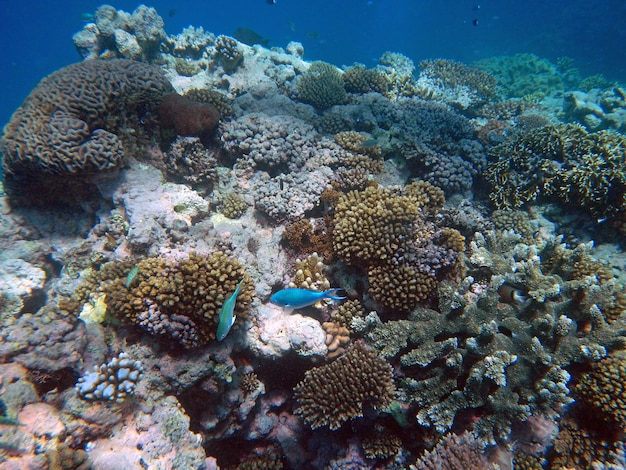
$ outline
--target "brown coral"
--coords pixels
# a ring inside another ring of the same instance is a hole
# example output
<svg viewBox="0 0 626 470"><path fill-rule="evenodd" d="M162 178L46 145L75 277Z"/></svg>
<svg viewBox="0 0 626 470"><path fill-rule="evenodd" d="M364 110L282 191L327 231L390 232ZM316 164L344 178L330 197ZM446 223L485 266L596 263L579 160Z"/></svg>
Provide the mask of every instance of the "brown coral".
<svg viewBox="0 0 626 470"><path fill-rule="evenodd" d="M196 136L203 140L208 139L219 122L220 116L216 108L210 104L197 102L172 92L164 97L159 108L159 117L163 128L168 129L173 129L176 134L182 136Z"/></svg>
<svg viewBox="0 0 626 470"><path fill-rule="evenodd" d="M231 219L236 219L242 216L248 208L247 204L242 196L236 193L227 193L224 197L222 203L222 213L227 217Z"/></svg>
<svg viewBox="0 0 626 470"><path fill-rule="evenodd" d="M334 138L335 142L345 149L353 152L375 157L380 157L381 153L381 149L376 140L369 135L368 134L354 131L344 131L335 134Z"/></svg>
<svg viewBox="0 0 626 470"><path fill-rule="evenodd" d="M227 73L231 73L235 71L238 66L243 62L243 54L239 47L238 42L233 38L221 35L216 38L215 45L215 49L218 59Z"/></svg>
<svg viewBox="0 0 626 470"><path fill-rule="evenodd" d="M231 103L233 101L224 94L216 90L206 89L192 89L184 94L185 97L196 102L207 103L213 105L217 110L221 118L225 118L232 115L233 111Z"/></svg>
<svg viewBox="0 0 626 470"><path fill-rule="evenodd" d="M133 266L127 262L106 264L98 271L88 276L85 281L74 293L78 302L86 302L105 294L106 309L125 323L140 326L149 333L170 336L186 347L202 345L215 339L219 313L224 302L232 295L239 281L245 279L237 300L234 312L239 320L247 318L250 304L254 291L252 281L237 260L230 258L219 251L206 258L192 252L188 258L177 263L164 258L148 258L137 263L138 273L129 283L127 276Z"/></svg>
<svg viewBox="0 0 626 470"><path fill-rule="evenodd" d="M145 114L157 107L163 94L170 91L171 87L159 69L145 64L128 60L92 60L64 67L42 80L13 115L6 127L0 145L5 190L13 203L42 205L56 202L71 203L90 192L90 177L120 168L124 157L124 139L127 128L142 129L140 122Z"/></svg>
<svg viewBox="0 0 626 470"><path fill-rule="evenodd" d="M433 292L437 285L436 279L409 266L399 266L382 265L371 268L368 273L369 291L373 298L383 305L392 309L405 312L410 311L415 308L417 304L427 299Z"/></svg>
<svg viewBox="0 0 626 470"><path fill-rule="evenodd" d="M325 343L328 349L327 358L328 360L332 360L342 355L345 351L344 347L350 342L350 333L348 329L332 321L330 322L323 322L322 326L326 333Z"/></svg>
<svg viewBox="0 0 626 470"><path fill-rule="evenodd" d="M389 405L394 397L392 367L372 350L362 343L356 343L347 352L331 363L306 371L304 379L294 387L294 395L300 406L295 411L312 429L327 426L332 430L338 429L344 422L363 415L363 408L367 405L379 410Z"/></svg>
<svg viewBox="0 0 626 470"><path fill-rule="evenodd" d="M333 322L345 327L350 330L352 326L352 320L355 318L363 318L365 311L360 301L356 299L350 299L342 303L332 315L331 314Z"/></svg>
<svg viewBox="0 0 626 470"><path fill-rule="evenodd" d="M342 74L334 65L321 61L317 61L312 63L307 71L298 83L298 99L311 104L319 110L323 110L337 104L343 104L347 98L342 79Z"/></svg>
<svg viewBox="0 0 626 470"><path fill-rule="evenodd" d="M496 468L489 465L484 455L484 451L485 443L470 432L466 431L464 434L458 435L450 433L445 436L437 445L434 449L425 453L415 464L410 466L410 470L429 470L427 469L446 470L481 469Z"/></svg>
<svg viewBox="0 0 626 470"><path fill-rule="evenodd" d="M387 93L391 85L390 80L386 75L374 69L367 69L363 64L356 64L346 69L342 77L346 91L352 93L362 93L375 92L383 94Z"/></svg>
<svg viewBox="0 0 626 470"><path fill-rule="evenodd" d="M482 101L486 102L495 96L496 86L496 79L488 73L467 66L461 63L452 60L439 59L435 60L425 60L419 63L420 72L420 76L425 76L435 81L446 88L466 87Z"/></svg>
<svg viewBox="0 0 626 470"><path fill-rule="evenodd" d="M298 258L295 263L296 271L289 285L290 287L294 287L322 291L326 290L330 288L330 283L323 272L326 267L323 261L323 257L321 257L315 252L302 260Z"/></svg>
<svg viewBox="0 0 626 470"><path fill-rule="evenodd" d="M626 353L620 351L594 364L591 372L583 373L576 388L577 394L581 397L582 401L593 409L609 423L614 423L622 429L626 428Z"/></svg>

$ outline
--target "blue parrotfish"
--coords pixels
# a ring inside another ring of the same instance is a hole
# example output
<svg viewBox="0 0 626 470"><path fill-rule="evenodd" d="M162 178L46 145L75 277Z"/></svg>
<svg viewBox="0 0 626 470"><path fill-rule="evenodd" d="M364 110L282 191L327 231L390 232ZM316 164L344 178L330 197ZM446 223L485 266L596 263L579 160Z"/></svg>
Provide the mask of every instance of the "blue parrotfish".
<svg viewBox="0 0 626 470"><path fill-rule="evenodd" d="M243 278L238 284L234 292L224 303L220 312L216 337L218 341L222 341L227 336L236 319L234 313L234 309L236 302L243 280Z"/></svg>
<svg viewBox="0 0 626 470"><path fill-rule="evenodd" d="M321 292L312 290L297 288L288 288L279 291L272 295L270 299L270 302L288 309L300 309L314 304L323 299L328 298L337 301L346 299L346 297L332 295L342 289L336 288Z"/></svg>

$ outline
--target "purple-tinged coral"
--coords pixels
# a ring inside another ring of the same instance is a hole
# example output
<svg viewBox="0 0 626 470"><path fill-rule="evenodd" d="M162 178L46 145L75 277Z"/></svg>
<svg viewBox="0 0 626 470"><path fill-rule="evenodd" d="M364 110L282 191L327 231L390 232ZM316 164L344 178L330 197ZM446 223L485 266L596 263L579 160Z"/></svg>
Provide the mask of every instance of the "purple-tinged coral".
<svg viewBox="0 0 626 470"><path fill-rule="evenodd" d="M140 362L129 358L125 353L121 353L107 363L94 368L94 371L82 376L77 382L75 387L79 396L84 399L90 401L101 401L119 403L124 402L129 396L133 394L138 381L143 377L143 370Z"/></svg>

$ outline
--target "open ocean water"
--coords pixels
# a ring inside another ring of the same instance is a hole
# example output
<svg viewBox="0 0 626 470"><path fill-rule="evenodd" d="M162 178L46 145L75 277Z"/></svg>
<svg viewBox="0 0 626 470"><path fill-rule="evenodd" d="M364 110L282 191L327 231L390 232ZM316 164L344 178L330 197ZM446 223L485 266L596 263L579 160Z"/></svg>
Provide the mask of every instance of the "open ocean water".
<svg viewBox="0 0 626 470"><path fill-rule="evenodd" d="M305 60L323 60L339 66L359 62L371 68L384 51L401 52L417 63L422 59L443 58L461 61L467 64L486 57L528 52L552 60L564 56L571 57L584 75L604 74L607 79L626 81L626 3L618 0L525 1L399 0L279 0L273 5L264 0L182 1L148 2L164 17L166 33L174 35L190 24L214 33L231 35L240 25L252 29L270 40L270 45L284 47L290 41L300 41L305 46ZM82 26L81 14L92 13L102 2L84 1L45 2L41 1L16 2L4 0L0 20L0 36L3 46L0 50L0 93L0 122L5 123L16 108L41 78L63 66L81 60L70 39ZM118 9L132 12L140 3L124 1L111 3Z"/></svg>

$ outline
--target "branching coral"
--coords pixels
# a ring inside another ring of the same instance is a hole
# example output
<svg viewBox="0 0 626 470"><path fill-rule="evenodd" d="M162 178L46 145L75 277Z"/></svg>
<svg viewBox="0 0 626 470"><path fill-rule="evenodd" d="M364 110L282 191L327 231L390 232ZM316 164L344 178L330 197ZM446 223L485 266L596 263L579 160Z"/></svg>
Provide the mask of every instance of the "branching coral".
<svg viewBox="0 0 626 470"><path fill-rule="evenodd" d="M588 134L583 128L572 125L560 126L547 126L519 134L511 141L497 146L490 151L491 156L499 160L489 165L486 176L494 188L489 197L498 208L512 207L516 208L540 199L551 197L563 203L582 207L598 218L613 216L626 206L626 176L622 170L625 162L626 137L605 131Z"/></svg>
<svg viewBox="0 0 626 470"><path fill-rule="evenodd" d="M335 431L346 421L362 416L365 406L370 406L377 410L381 410L390 404L393 398L394 391L391 366L384 360L378 357L375 352L361 343L356 343L345 353L333 362L307 371L304 378L294 389L294 395L299 404L296 412L313 429L326 426Z"/></svg>
<svg viewBox="0 0 626 470"><path fill-rule="evenodd" d="M238 42L233 38L221 35L216 38L215 45L215 51L218 59L227 73L231 73L235 71L239 65L243 62L243 54L239 47Z"/></svg>
<svg viewBox="0 0 626 470"><path fill-rule="evenodd" d="M319 110L323 110L337 104L341 104L345 102L347 98L342 79L342 73L333 65L320 61L312 63L298 84L298 99L311 104Z"/></svg>
<svg viewBox="0 0 626 470"><path fill-rule="evenodd" d="M567 369L576 363L590 363L600 360L626 344L626 321L621 317L609 327L596 303L607 295L607 289L593 276L576 279L565 276L572 271L561 265L557 259L572 265L585 247L571 249L552 240L540 248L519 243L519 235L501 233L486 240L479 236L472 242L467 277L459 284L448 281L441 282L438 288L441 313L425 309L417 309L407 319L377 324L366 336L383 357L396 358L405 375L400 383L408 401L416 404L418 422L425 426L432 426L442 433L449 430L460 411L476 410L475 431L490 442L509 442L511 427L536 413L555 420L572 400L568 386L570 375ZM525 302L505 299L497 291L503 282L515 286L531 299Z"/></svg>
<svg viewBox="0 0 626 470"><path fill-rule="evenodd" d="M85 375L79 379L75 387L80 397L89 401L100 401L120 403L124 402L128 396L132 395L138 382L143 376L143 370L140 362L129 358L125 353L121 353L106 364L95 367L93 372Z"/></svg>
<svg viewBox="0 0 626 470"><path fill-rule="evenodd" d="M457 231L437 227L423 218L421 208L425 208L424 212L435 211L443 200L442 192L434 190L430 184L414 183L404 193L382 188L369 187L363 191L353 191L341 197L335 207L333 237L333 247L337 255L348 263L367 268L371 295L382 304L393 309L409 311L418 303L428 298L436 285L436 279L443 269L455 266L458 251L464 250L462 238Z"/></svg>
<svg viewBox="0 0 626 470"><path fill-rule="evenodd" d="M154 335L163 335L173 339L187 348L203 345L215 339L219 312L224 302L234 291L240 280L245 279L235 306L235 315L239 321L246 318L254 290L251 281L237 260L228 257L219 251L206 258L192 253L189 258L176 263L164 258L148 258L137 263L137 275L128 283L127 276L132 266L127 263L106 263L100 270L89 275L75 293L76 299L83 303L95 296L106 295L107 310L125 323L135 325Z"/></svg>
<svg viewBox="0 0 626 470"><path fill-rule="evenodd" d="M342 77L345 89L348 93L358 93L377 92L383 94L387 92L390 86L390 80L386 75L375 69L367 69L363 64L356 64L346 69Z"/></svg>

